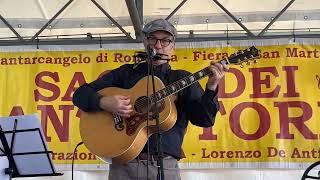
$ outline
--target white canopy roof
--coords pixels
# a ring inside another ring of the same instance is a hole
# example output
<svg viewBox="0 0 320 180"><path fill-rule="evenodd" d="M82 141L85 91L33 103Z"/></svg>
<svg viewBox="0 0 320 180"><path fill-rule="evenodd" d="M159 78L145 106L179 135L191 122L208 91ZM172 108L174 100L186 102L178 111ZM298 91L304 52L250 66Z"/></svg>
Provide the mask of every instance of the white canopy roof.
<svg viewBox="0 0 320 180"><path fill-rule="evenodd" d="M216 37L229 38L241 36L242 37L256 37L261 36L266 37L270 35L289 35L296 34L311 35L318 34L320 27L320 5L319 0L270 0L266 1L256 0L165 0L158 1L154 0L59 0L1 0L0 13L0 42L21 41L30 41L47 39L64 40L67 38L96 38L126 40L134 40L139 39L141 27L147 22L160 17L169 19L176 27L178 31L178 38Z"/></svg>

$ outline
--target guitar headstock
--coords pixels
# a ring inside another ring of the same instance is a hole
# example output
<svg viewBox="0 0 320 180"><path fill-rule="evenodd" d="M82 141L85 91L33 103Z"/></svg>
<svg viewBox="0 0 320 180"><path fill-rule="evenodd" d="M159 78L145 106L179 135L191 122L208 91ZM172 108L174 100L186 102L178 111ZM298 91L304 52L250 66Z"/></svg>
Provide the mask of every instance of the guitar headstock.
<svg viewBox="0 0 320 180"><path fill-rule="evenodd" d="M244 50L240 50L236 53L233 54L229 56L226 60L228 63L229 64L241 64L245 62L247 62L254 59L259 57L259 53L258 49L257 49L253 46Z"/></svg>

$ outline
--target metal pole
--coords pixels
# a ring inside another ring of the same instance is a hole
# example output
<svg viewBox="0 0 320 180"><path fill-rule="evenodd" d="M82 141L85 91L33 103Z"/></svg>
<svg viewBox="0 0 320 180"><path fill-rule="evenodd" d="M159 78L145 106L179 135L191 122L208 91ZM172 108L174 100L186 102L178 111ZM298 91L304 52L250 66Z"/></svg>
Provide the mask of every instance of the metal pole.
<svg viewBox="0 0 320 180"><path fill-rule="evenodd" d="M166 20L169 20L180 8L184 5L187 0L183 0L167 17L166 16Z"/></svg>
<svg viewBox="0 0 320 180"><path fill-rule="evenodd" d="M52 18L39 30L31 39L32 41L37 38L42 31L54 20L72 3L73 0L68 1L70 2L66 2L68 3L64 5Z"/></svg>
<svg viewBox="0 0 320 180"><path fill-rule="evenodd" d="M132 40L134 39L129 35L131 34L129 34L123 29L121 25L112 18L100 5L101 4L98 4L95 0L91 0L100 10L103 14L104 12L104 15L108 17L112 22L114 24L121 30L121 32L125 34L127 38L131 39Z"/></svg>
<svg viewBox="0 0 320 180"><path fill-rule="evenodd" d="M137 40L141 40L142 38L142 34L141 19L139 17L138 11L136 5L133 0L126 0L126 3L130 16L135 32L136 38Z"/></svg>
<svg viewBox="0 0 320 180"><path fill-rule="evenodd" d="M223 6L217 1L219 0L213 0L224 12L225 10L225 14L226 13L239 25L247 32L249 36L254 37L255 35L241 23L238 19Z"/></svg>
<svg viewBox="0 0 320 180"><path fill-rule="evenodd" d="M288 9L295 0L291 0L276 16L276 17L272 19L268 25L258 34L258 36L262 36L275 21Z"/></svg>
<svg viewBox="0 0 320 180"><path fill-rule="evenodd" d="M18 40L23 40L23 39L19 34L16 30L15 32L15 29L7 22L5 18L2 18L4 17L0 15L0 18L9 29L20 39Z"/></svg>

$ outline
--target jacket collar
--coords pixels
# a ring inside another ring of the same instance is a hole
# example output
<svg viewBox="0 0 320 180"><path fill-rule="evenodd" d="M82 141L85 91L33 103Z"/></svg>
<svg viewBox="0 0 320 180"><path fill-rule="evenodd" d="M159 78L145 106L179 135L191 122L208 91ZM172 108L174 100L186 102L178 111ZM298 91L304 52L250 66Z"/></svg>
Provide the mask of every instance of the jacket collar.
<svg viewBox="0 0 320 180"><path fill-rule="evenodd" d="M160 65L154 66L155 68L154 67L154 72L156 75L167 74L171 69L171 65L170 67L169 63L165 63ZM147 74L148 67L148 63L142 63L144 64L140 64L137 69L137 70L146 72Z"/></svg>

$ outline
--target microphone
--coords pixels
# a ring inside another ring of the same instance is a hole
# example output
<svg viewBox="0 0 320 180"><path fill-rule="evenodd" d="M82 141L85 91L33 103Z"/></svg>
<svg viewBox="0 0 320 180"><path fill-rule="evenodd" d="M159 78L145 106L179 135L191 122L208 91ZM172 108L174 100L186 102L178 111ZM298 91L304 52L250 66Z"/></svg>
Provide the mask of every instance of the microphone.
<svg viewBox="0 0 320 180"><path fill-rule="evenodd" d="M147 51L147 52L150 58L151 57L152 58L156 56L157 52L154 48L151 48L148 44Z"/></svg>
<svg viewBox="0 0 320 180"><path fill-rule="evenodd" d="M154 50L150 50L148 51L152 51L148 53L151 55L148 56L148 54L147 52L139 51L135 52L135 56L134 54L133 57L142 59L144 60L149 58L149 56L150 56L151 59L155 61L156 60L171 60L168 58L163 58L163 56L167 56L169 55L158 53L156 53L155 49L151 48L152 49Z"/></svg>

